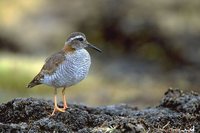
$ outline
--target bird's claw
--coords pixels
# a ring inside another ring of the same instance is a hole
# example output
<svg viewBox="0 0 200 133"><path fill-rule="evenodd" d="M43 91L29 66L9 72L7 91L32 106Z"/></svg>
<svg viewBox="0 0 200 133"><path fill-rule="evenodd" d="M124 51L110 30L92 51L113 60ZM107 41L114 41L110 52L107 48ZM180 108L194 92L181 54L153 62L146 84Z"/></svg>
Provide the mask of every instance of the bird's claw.
<svg viewBox="0 0 200 133"><path fill-rule="evenodd" d="M51 116L55 115L55 112L65 112L65 109L57 107L54 107L54 110L50 116Z"/></svg>

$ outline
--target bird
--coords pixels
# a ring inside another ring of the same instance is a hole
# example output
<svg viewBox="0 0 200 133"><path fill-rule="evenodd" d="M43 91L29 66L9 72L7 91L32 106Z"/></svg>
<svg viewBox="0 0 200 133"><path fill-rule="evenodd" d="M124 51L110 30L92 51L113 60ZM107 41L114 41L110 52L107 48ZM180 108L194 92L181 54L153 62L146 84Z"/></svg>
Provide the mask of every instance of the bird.
<svg viewBox="0 0 200 133"><path fill-rule="evenodd" d="M99 52L103 52L101 50L92 44L91 44L87 41L86 37L83 33L79 32L74 32L69 35L69 36L66 41L65 40L64 46L61 50L50 56L46 59L44 64L40 71L26 87L31 88L37 85L43 84L54 88L54 109L50 116L52 116L57 112L65 112L65 111L68 107L66 100L65 89L69 87L78 83L87 77L90 67L91 63L91 59L90 55L86 49L85 48L89 47ZM57 104L57 89L59 88L63 88L62 91L63 108L59 108Z"/></svg>

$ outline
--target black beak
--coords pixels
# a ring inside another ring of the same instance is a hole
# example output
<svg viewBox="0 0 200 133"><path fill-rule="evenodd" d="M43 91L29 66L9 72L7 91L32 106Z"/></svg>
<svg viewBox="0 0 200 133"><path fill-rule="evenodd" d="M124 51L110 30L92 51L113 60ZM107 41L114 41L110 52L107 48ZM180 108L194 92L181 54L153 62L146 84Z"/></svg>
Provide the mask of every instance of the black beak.
<svg viewBox="0 0 200 133"><path fill-rule="evenodd" d="M95 46L91 44L87 43L88 47L89 47L99 52L102 52L100 49Z"/></svg>

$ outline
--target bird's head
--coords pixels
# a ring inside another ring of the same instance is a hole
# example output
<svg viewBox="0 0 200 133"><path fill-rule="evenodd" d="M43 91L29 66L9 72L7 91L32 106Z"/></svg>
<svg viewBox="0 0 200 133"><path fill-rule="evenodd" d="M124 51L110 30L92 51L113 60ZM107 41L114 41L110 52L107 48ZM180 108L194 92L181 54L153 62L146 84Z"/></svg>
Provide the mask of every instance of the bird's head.
<svg viewBox="0 0 200 133"><path fill-rule="evenodd" d="M88 47L92 48L100 52L101 52L101 50L95 46L89 43L86 39L86 37L83 33L79 32L75 32L71 33L67 40L66 39L65 46L63 47L70 48L75 50L82 49Z"/></svg>

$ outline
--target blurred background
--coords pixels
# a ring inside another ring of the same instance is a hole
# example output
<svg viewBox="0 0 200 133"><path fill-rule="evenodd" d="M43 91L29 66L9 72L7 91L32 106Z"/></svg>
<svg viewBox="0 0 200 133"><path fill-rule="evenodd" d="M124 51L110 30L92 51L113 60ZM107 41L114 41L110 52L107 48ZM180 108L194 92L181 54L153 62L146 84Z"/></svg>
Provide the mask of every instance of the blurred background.
<svg viewBox="0 0 200 133"><path fill-rule="evenodd" d="M200 0L169 0L165 1L153 0L142 0L138 1L134 0L109 0L105 1L99 0L78 0L74 1L70 0L62 0L58 1L50 0L22 0L14 1L0 0L0 103L5 102L18 97L34 97L48 99L53 99L53 89L45 85L41 85L31 89L25 87L40 70L46 58L53 53L59 51L64 45L65 40L71 32L78 31L85 33L89 41L104 51L101 54L95 51L88 49L92 57L92 63L91 70L88 77L80 83L67 89L66 93L68 98L68 102L72 102L81 103L93 106L123 103L127 103L134 106L145 107L158 104L160 99L169 87L180 88L186 91L195 91L200 92L200 68Z"/></svg>

